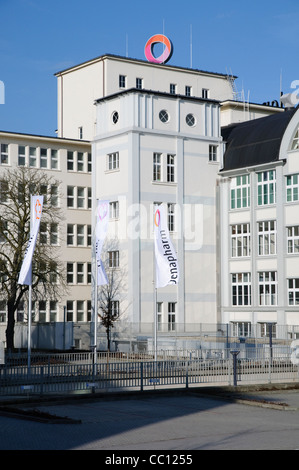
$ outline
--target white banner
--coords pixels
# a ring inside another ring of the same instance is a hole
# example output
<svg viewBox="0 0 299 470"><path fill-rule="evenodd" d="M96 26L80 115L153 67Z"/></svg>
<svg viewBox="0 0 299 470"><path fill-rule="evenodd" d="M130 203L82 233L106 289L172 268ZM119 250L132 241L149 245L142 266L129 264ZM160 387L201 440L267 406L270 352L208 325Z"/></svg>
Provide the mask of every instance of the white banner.
<svg viewBox="0 0 299 470"><path fill-rule="evenodd" d="M19 276L18 283L22 285L32 285L32 260L33 256L40 225L40 221L42 213L43 205L43 196L31 196L31 217L30 234L30 238L24 255L24 259L22 265Z"/></svg>
<svg viewBox="0 0 299 470"><path fill-rule="evenodd" d="M155 244L156 276L155 284L157 288L166 286L167 285L177 285L179 281L179 267L176 253L169 235L166 212L164 205L160 205L155 209L154 222Z"/></svg>
<svg viewBox="0 0 299 470"><path fill-rule="evenodd" d="M97 285L103 285L108 284L108 281L104 267L101 260L101 254L103 245L106 235L108 229L109 215L109 201L102 200L98 200L97 206L96 221L97 219L96 226L96 244L95 248L96 252L97 274Z"/></svg>

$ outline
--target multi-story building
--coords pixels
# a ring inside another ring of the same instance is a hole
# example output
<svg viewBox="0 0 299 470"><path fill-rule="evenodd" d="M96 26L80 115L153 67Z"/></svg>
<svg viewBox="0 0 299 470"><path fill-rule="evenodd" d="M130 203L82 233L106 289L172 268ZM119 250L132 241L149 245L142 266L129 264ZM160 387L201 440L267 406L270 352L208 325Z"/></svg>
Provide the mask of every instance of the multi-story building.
<svg viewBox="0 0 299 470"><path fill-rule="evenodd" d="M47 298L40 301L35 306L33 321L48 322L68 320L76 322L87 321L91 319L91 212L91 147L89 142L51 137L13 133L1 131L0 136L0 178L4 171L9 168L25 167L39 169L49 175L53 176L59 183L59 190L56 203L61 209L63 215L60 223L52 226L49 243L60 247L60 257L64 264L67 277L68 290L59 303L54 299ZM6 322L6 303L0 296L0 322ZM20 306L17 319L23 321L28 308L23 302ZM43 228L41 224L41 237Z"/></svg>
<svg viewBox="0 0 299 470"><path fill-rule="evenodd" d="M299 159L298 148L299 110L291 109L277 115L229 126L221 130L226 144L219 180L220 196L219 216L220 220L221 304L221 317L223 322L235 324L237 335L248 335L253 325L259 325L261 331L267 329L269 324L282 325L298 325L299 311L299 266L298 262L299 224Z"/></svg>
<svg viewBox="0 0 299 470"><path fill-rule="evenodd" d="M259 321L260 316L253 314L253 304L247 304L254 272L274 273L274 267L260 271L260 260L253 249L252 240L246 232L253 220L259 221L260 206L238 207L254 190L247 181L247 169L253 175L252 161L236 151L230 156L236 134L244 122L251 121L259 129L265 120L264 116L271 115L274 122L285 119L286 114L281 107L245 103L236 99L235 78L226 75L110 55L105 55L57 73L58 107L58 138L0 132L1 155L0 170L12 166L32 166L54 174L61 182L63 196L59 201L64 216L56 238L61 247L61 255L65 265L69 290L59 305L46 298L37 308L35 319L42 321L92 321L92 239L96 199L108 199L110 203L109 237L105 248L114 267L123 269L125 281L122 295L126 320L136 324L153 324L156 306L160 330L192 329L198 323L234 322L241 312L248 323ZM154 286L154 257L153 210L156 203L163 203L167 208L169 230L177 251L181 277L178 286L159 289L155 299ZM260 227L260 237L277 230L279 220L270 212ZM231 302L231 282L235 292L244 290L243 306L234 294ZM242 230L244 247L239 248L239 238L227 230ZM283 159L266 164L281 172ZM248 145L248 135L240 131L241 146ZM235 193L235 208L228 206L228 196ZM279 321L292 321L284 317L280 308ZM230 244L237 243L232 256L229 250ZM235 123L233 127L226 127L221 136L221 127ZM1 318L5 319L5 309L2 303ZM266 288L266 277L259 282ZM238 273L243 274L240 286ZM256 147L249 145L253 155Z"/></svg>

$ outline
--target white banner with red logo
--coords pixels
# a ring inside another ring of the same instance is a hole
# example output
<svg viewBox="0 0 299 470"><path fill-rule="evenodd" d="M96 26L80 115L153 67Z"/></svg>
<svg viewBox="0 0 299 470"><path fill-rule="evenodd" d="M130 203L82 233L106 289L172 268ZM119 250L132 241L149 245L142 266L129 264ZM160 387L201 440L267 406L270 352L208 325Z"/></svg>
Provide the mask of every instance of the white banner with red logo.
<svg viewBox="0 0 299 470"><path fill-rule="evenodd" d="M179 281L179 267L176 253L175 251L169 234L166 211L164 205L160 205L155 209L154 222L155 244L156 277L155 282L157 288L166 286L167 285L177 285Z"/></svg>
<svg viewBox="0 0 299 470"><path fill-rule="evenodd" d="M43 205L43 196L31 196L31 216L30 237L25 253L19 276L18 283L21 285L32 285L32 260L33 256L40 225L40 221L42 213Z"/></svg>
<svg viewBox="0 0 299 470"><path fill-rule="evenodd" d="M97 206L96 221L97 219L96 226L96 244L95 249L96 253L97 273L97 286L108 284L107 276L101 259L101 255L104 241L105 240L108 228L109 216L109 201L103 200L98 200Z"/></svg>

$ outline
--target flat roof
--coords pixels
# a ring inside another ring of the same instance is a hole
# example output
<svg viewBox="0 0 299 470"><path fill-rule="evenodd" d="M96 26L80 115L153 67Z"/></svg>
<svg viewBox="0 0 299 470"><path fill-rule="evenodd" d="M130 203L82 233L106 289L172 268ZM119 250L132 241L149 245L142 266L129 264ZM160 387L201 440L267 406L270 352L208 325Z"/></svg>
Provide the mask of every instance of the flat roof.
<svg viewBox="0 0 299 470"><path fill-rule="evenodd" d="M67 138L52 136L33 134L25 133L21 133L17 132L0 130L0 138L2 134L3 135L7 135L19 137L30 138L30 137L38 139L51 140L58 142L60 141L65 143L70 142L70 143L87 145L91 143L91 142L87 140L77 139Z"/></svg>
<svg viewBox="0 0 299 470"><path fill-rule="evenodd" d="M157 91L137 88L129 88L101 98L95 100L95 104L104 101L110 100L126 94L132 93L149 94L157 96L170 98L175 99L181 99L190 101L205 102L210 102L216 104L220 104L220 101L215 100L211 99L198 97L194 96L189 96L164 92Z"/></svg>
<svg viewBox="0 0 299 470"><path fill-rule="evenodd" d="M92 59L88 60L81 63L65 69L55 73L54 75L57 76L61 74L68 73L75 69L80 68L105 59L108 59L123 60L121 61L140 63L140 64L160 68L165 68L176 69L179 71L184 71L192 73L196 72L202 74L216 76L225 78L229 75L222 73L205 71L203 70L173 65L168 64L156 64L143 59L130 58L118 55L110 54L105 54ZM230 76L234 79L237 79L237 76Z"/></svg>

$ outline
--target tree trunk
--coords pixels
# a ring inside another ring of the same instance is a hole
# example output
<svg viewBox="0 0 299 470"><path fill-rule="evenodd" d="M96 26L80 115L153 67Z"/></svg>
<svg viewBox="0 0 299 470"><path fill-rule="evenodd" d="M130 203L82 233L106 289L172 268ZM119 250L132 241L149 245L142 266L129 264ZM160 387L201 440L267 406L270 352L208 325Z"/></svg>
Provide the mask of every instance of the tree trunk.
<svg viewBox="0 0 299 470"><path fill-rule="evenodd" d="M13 299L10 299L7 304L8 308L8 315L6 333L6 346L8 351L13 351L14 349L14 336L15 316L15 303Z"/></svg>

